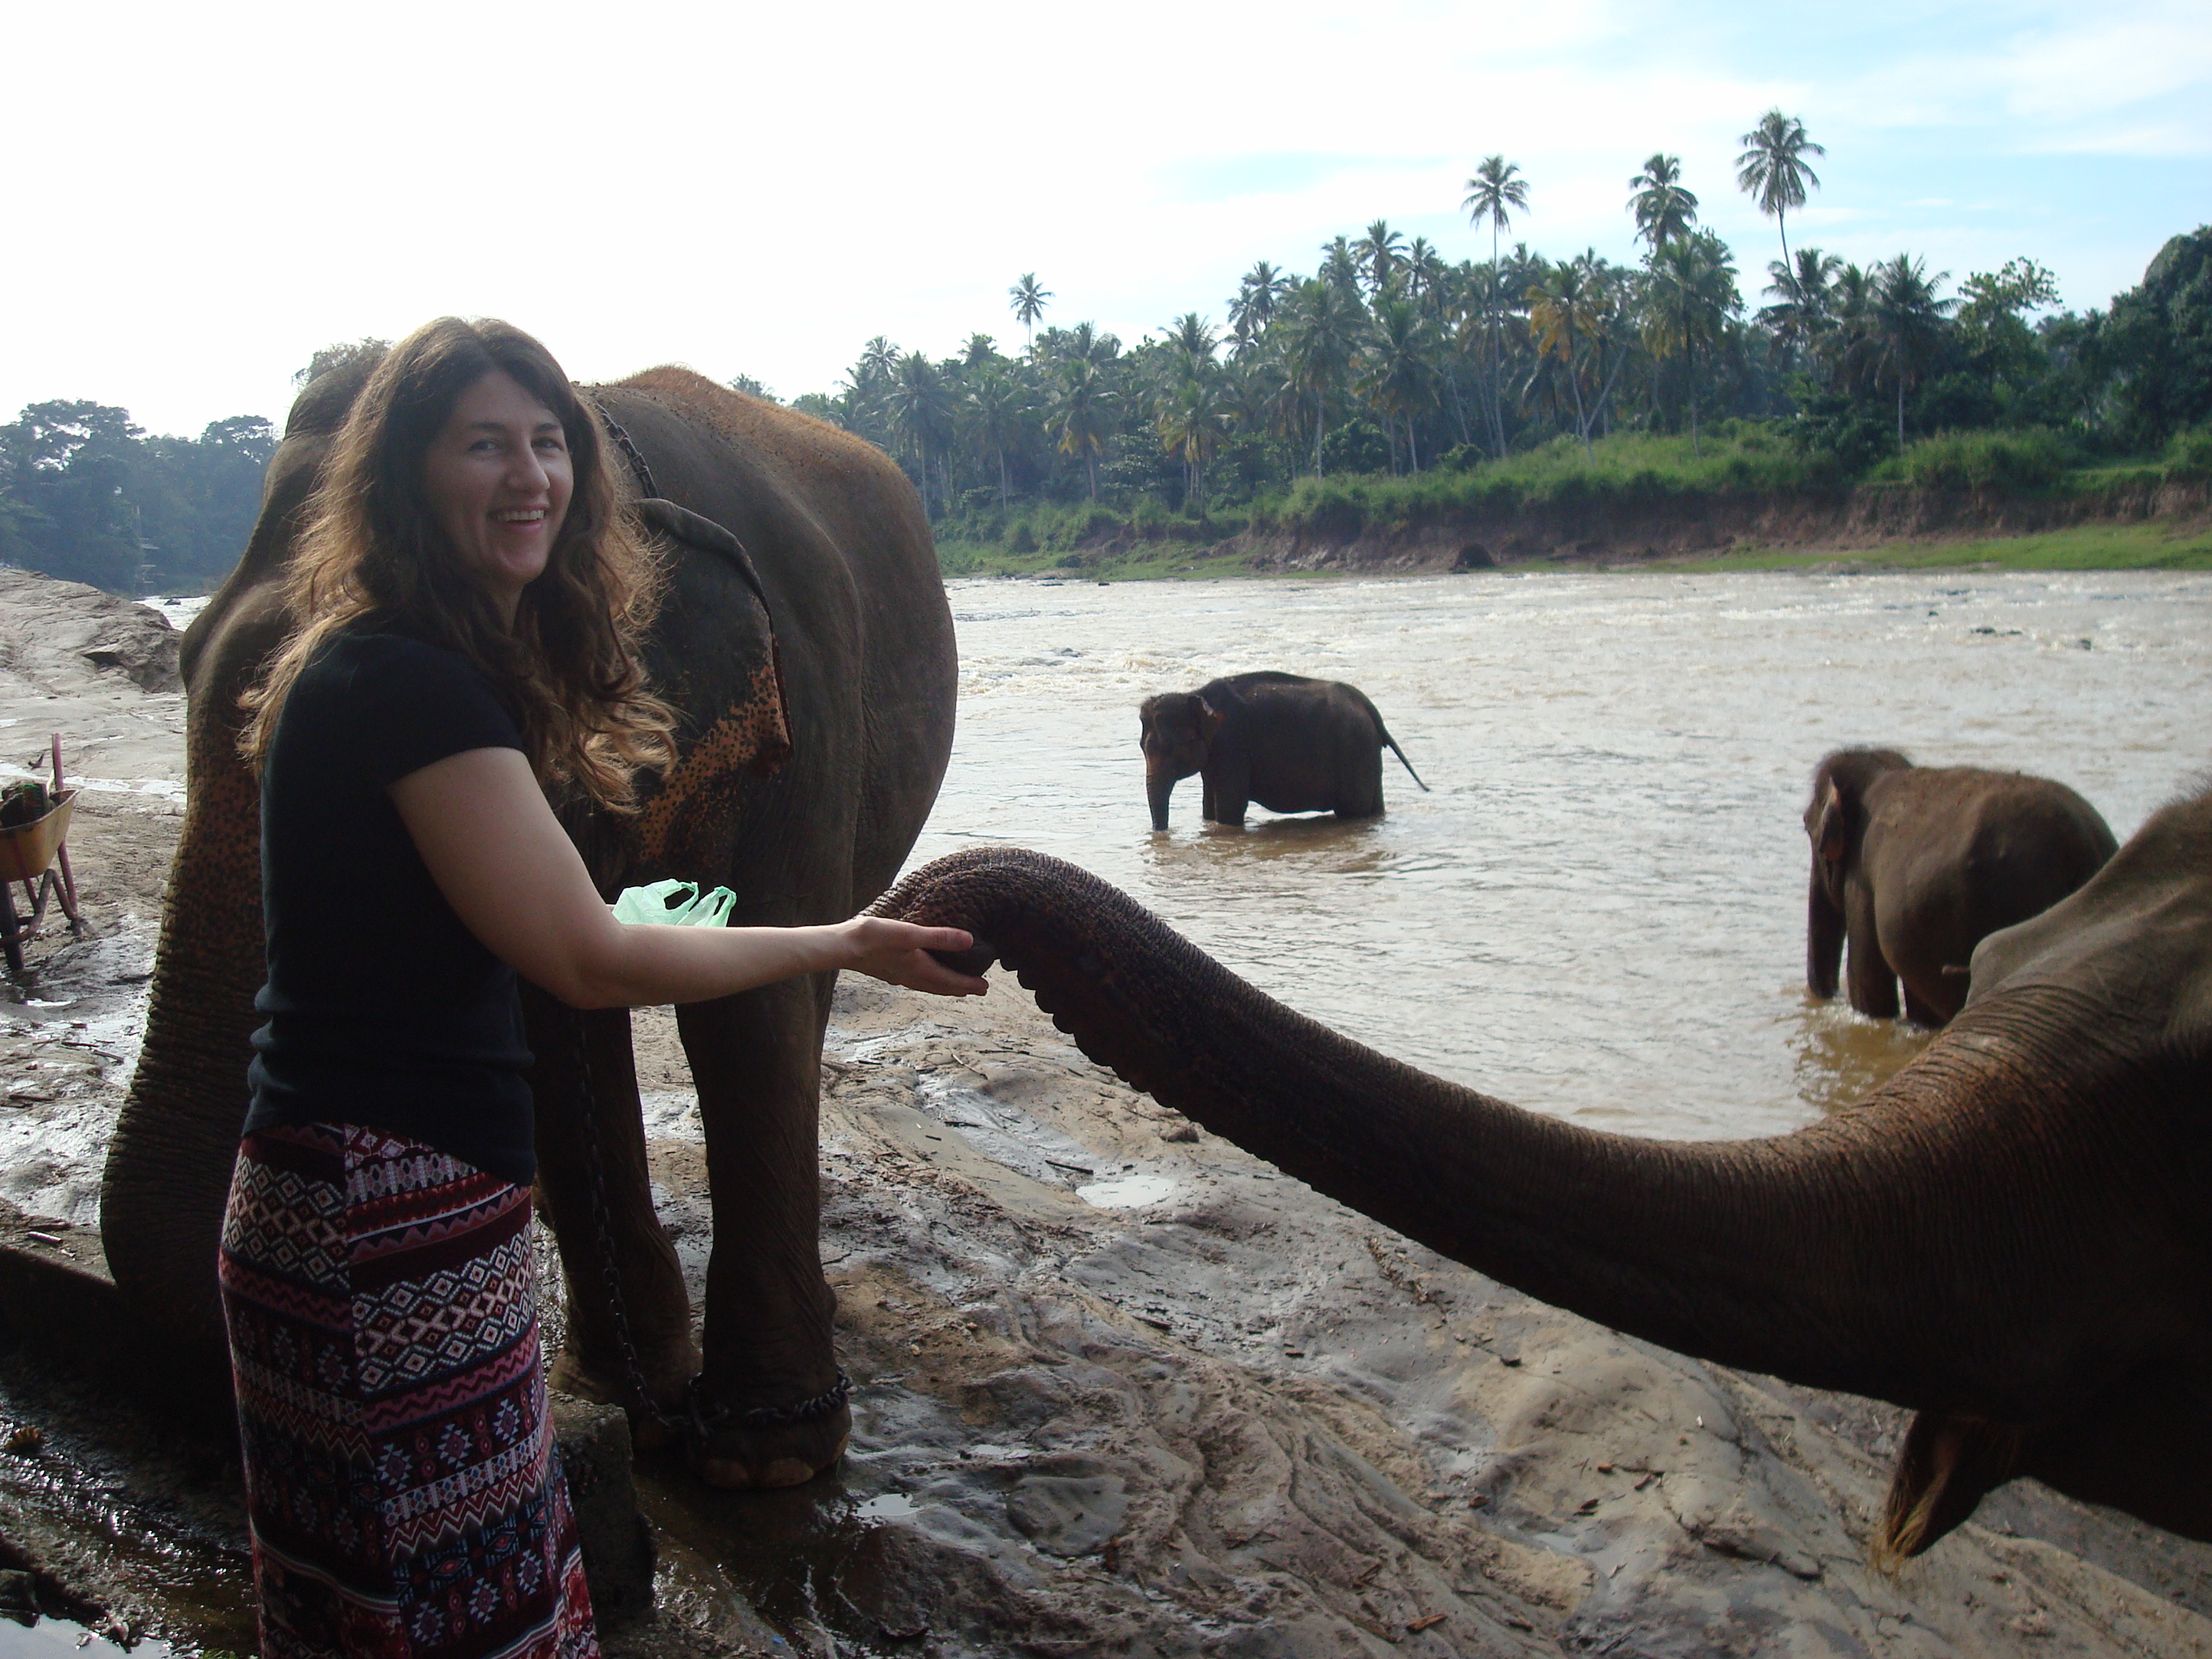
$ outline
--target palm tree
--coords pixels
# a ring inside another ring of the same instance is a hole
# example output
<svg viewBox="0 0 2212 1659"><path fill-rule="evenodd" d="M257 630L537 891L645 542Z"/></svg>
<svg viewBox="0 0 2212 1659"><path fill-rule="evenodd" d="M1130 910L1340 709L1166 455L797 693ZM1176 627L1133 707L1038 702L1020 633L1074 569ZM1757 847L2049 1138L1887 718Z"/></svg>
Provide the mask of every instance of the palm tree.
<svg viewBox="0 0 2212 1659"><path fill-rule="evenodd" d="M1698 198L1681 185L1680 158L1655 152L1644 163L1643 171L1628 181L1632 193L1628 204L1636 223L1638 239L1648 240L1654 254L1674 240L1687 234L1697 216Z"/></svg>
<svg viewBox="0 0 2212 1659"><path fill-rule="evenodd" d="M1404 238L1381 219L1369 225L1364 234L1352 246L1352 254L1359 263L1370 301L1379 297L1390 287L1405 258L1400 248Z"/></svg>
<svg viewBox="0 0 2212 1659"><path fill-rule="evenodd" d="M893 434L915 461L927 506L933 461L945 472L944 459L952 440L956 404L953 391L934 364L917 350L899 359L885 392ZM949 496L949 473L945 474L938 494L940 511Z"/></svg>
<svg viewBox="0 0 2212 1659"><path fill-rule="evenodd" d="M1317 276L1334 285L1356 301L1358 297L1361 276L1360 261L1346 236L1339 235L1321 248L1324 258Z"/></svg>
<svg viewBox="0 0 2212 1659"><path fill-rule="evenodd" d="M1186 499L1201 519L1204 514L1204 468L1216 452L1225 430L1225 410L1218 385L1212 377L1183 376L1164 404L1154 424L1166 450L1181 459L1185 468Z"/></svg>
<svg viewBox="0 0 2212 1659"><path fill-rule="evenodd" d="M1007 449L1020 441L1027 409L1022 386L1000 368L994 365L986 367L968 389L968 412L975 434L995 457L999 482L999 498L1001 513L1007 507L1009 494Z"/></svg>
<svg viewBox="0 0 2212 1659"><path fill-rule="evenodd" d="M997 359L994 337L980 331L971 333L962 349L961 359L963 367L973 368L989 363Z"/></svg>
<svg viewBox="0 0 2212 1659"><path fill-rule="evenodd" d="M1434 405L1437 378L1436 340L1432 325L1416 302L1402 296L1387 295L1376 306L1373 337L1358 390L1384 419L1394 436L1398 422L1404 422L1411 471L1419 472L1416 418Z"/></svg>
<svg viewBox="0 0 2212 1659"><path fill-rule="evenodd" d="M1034 325L1046 309L1046 303L1052 296L1051 291L1041 289L1035 272L1024 274L1008 290L1012 310L1017 319L1024 326L1026 346L1034 349Z"/></svg>
<svg viewBox="0 0 2212 1659"><path fill-rule="evenodd" d="M1242 280L1237 297L1230 303L1228 317L1237 350L1242 351L1255 343L1275 316L1279 298L1290 284L1287 278L1268 261L1258 261Z"/></svg>
<svg viewBox="0 0 2212 1659"><path fill-rule="evenodd" d="M1701 454L1698 398L1698 358L1719 345L1729 317L1741 310L1732 256L1724 243L1710 232L1697 232L1656 246L1650 259L1651 282L1645 305L1643 334L1647 346L1659 360L1680 355L1684 363L1694 454Z"/></svg>
<svg viewBox="0 0 2212 1659"><path fill-rule="evenodd" d="M1577 433L1585 446L1586 459L1591 453L1591 430L1623 360L1616 358L1612 374L1600 380L1596 373L1620 316L1620 301L1606 264L1590 251L1552 267L1544 280L1529 287L1530 329L1537 342L1540 369L1546 361L1556 359L1565 368L1574 404ZM1582 392L1586 379L1591 382L1593 397L1586 401Z"/></svg>
<svg viewBox="0 0 2212 1659"><path fill-rule="evenodd" d="M1940 341L1943 319L1957 301L1938 298L1935 289L1948 277L1947 272L1927 276L1923 261L1902 252L1876 268L1874 276L1873 337L1880 349L1875 366L1875 383L1891 382L1896 391L1896 422L1899 453L1905 447L1904 404L1906 388L1917 382Z"/></svg>
<svg viewBox="0 0 2212 1659"><path fill-rule="evenodd" d="M1063 453L1079 457L1085 465L1090 500L1097 500L1097 459L1110 430L1113 393L1104 369L1086 353L1066 356L1060 364L1052 419L1059 435L1059 447Z"/></svg>
<svg viewBox="0 0 2212 1659"><path fill-rule="evenodd" d="M1301 286L1289 311L1278 326L1287 331L1285 361L1286 383L1301 396L1310 399L1314 414L1314 465L1316 477L1321 475L1328 404L1342 386L1360 344L1363 321L1357 297L1326 277L1316 277Z"/></svg>
<svg viewBox="0 0 2212 1659"><path fill-rule="evenodd" d="M1207 320L1194 312L1178 316L1170 326L1164 344L1177 356L1177 372L1181 377L1201 377L1215 367L1213 356L1218 342Z"/></svg>
<svg viewBox="0 0 2212 1659"><path fill-rule="evenodd" d="M1487 218L1493 233L1492 267L1498 265L1498 234L1510 225L1510 211L1528 211L1527 183L1519 174L1517 164L1507 162L1501 154L1486 156L1467 184L1468 194L1461 205L1469 213L1471 224L1479 227ZM1493 309L1492 316L1492 415L1498 455L1504 456L1501 378L1502 350L1498 338L1503 307Z"/></svg>
<svg viewBox="0 0 2212 1659"><path fill-rule="evenodd" d="M1809 356L1832 325L1831 289L1843 267L1843 260L1814 246L1796 249L1794 269L1780 261L1768 262L1771 281L1763 291L1776 302L1759 310L1759 318L1772 332L1777 349L1785 362L1802 352Z"/></svg>
<svg viewBox="0 0 2212 1659"><path fill-rule="evenodd" d="M1777 217L1785 266L1790 261L1786 234L1786 210L1805 205L1808 185L1817 188L1820 182L1804 157L1825 155L1825 148L1810 141L1801 117L1785 117L1778 106L1762 115L1757 126L1739 140L1746 147L1738 158L1738 186L1753 196L1761 212Z"/></svg>

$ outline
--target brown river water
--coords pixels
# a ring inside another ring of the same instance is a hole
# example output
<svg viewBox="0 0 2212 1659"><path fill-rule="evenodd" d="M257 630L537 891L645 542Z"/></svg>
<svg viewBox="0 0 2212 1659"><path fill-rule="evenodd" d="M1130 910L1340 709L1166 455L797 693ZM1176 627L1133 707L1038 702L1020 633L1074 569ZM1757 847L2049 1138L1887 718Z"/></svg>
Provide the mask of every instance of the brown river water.
<svg viewBox="0 0 2212 1659"><path fill-rule="evenodd" d="M1802 984L1808 848L1800 817L1812 766L1830 748L1860 742L1901 748L1920 763L2026 770L2064 780L2097 805L2122 841L2212 760L2212 576L2148 573L2005 574L1951 571L1900 575L1484 574L1443 578L1139 584L970 580L951 586L962 659L959 735L947 780L915 861L976 842L1016 842L1069 858L1126 889L1227 964L1285 1002L1403 1060L1593 1127L1676 1138L1734 1137L1785 1131L1851 1099L1919 1050L1923 1034L1808 1000ZM1200 824L1199 780L1179 785L1168 834L1150 831L1136 741L1142 697L1260 667L1350 681L1368 692L1431 793L1384 754L1387 817L1357 824L1255 813L1242 834Z"/></svg>

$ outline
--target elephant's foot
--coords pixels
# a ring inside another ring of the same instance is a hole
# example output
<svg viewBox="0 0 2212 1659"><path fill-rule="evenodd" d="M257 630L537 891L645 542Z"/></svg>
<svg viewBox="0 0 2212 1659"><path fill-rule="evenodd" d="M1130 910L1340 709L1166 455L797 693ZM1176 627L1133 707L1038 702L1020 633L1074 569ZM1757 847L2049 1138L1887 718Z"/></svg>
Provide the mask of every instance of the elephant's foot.
<svg viewBox="0 0 2212 1659"><path fill-rule="evenodd" d="M646 1368L646 1384L650 1409L641 1409L629 1387L587 1365L571 1350L564 1349L552 1360L547 1383L552 1389L599 1403L621 1406L628 1414L633 1449L640 1451L659 1449L673 1444L684 1434L688 1422L689 1386L700 1360L696 1348L689 1346L661 1364Z"/></svg>
<svg viewBox="0 0 2212 1659"><path fill-rule="evenodd" d="M841 1373L835 1386L811 1398L778 1407L745 1408L710 1403L703 1376L693 1383L689 1456L693 1471L710 1486L732 1490L786 1487L802 1484L832 1468L843 1454L850 1437L849 1382Z"/></svg>

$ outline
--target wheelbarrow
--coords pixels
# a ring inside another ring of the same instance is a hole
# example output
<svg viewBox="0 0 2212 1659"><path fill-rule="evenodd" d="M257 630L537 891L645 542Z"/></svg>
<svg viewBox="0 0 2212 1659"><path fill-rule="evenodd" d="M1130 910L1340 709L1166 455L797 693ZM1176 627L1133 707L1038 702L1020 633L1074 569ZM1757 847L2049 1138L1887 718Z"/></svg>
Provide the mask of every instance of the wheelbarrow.
<svg viewBox="0 0 2212 1659"><path fill-rule="evenodd" d="M57 898L74 937L82 937L84 930L65 847L66 835L72 818L76 791L64 785L59 737L54 735L52 746L52 781L46 793L48 805L41 816L25 823L0 828L0 951L3 951L9 976L20 980L26 972L21 947L40 929L49 900ZM20 882L30 907L27 916L18 915L14 886Z"/></svg>

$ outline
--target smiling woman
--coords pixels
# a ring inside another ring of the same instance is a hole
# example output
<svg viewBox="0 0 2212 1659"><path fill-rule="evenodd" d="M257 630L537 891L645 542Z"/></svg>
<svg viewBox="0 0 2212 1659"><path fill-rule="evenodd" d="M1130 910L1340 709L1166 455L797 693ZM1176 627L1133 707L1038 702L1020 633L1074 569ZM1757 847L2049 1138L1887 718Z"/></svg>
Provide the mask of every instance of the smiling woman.
<svg viewBox="0 0 2212 1659"><path fill-rule="evenodd" d="M672 714L647 690L634 643L653 600L653 571L588 410L544 347L504 324L443 319L416 331L368 371L321 471L286 598L301 623L255 692L242 746L261 769L260 846L267 962L243 1133L223 1222L219 1272L239 1406L264 1659L343 1654L586 1659L599 1651L572 1516L550 1438L530 1248L534 1116L517 975L575 1006L703 1002L791 977L851 968L914 988L958 994L984 988L925 954L967 949L969 935L866 917L829 927L704 928L617 923L546 799L549 787L630 813L635 772L666 760Z"/></svg>

